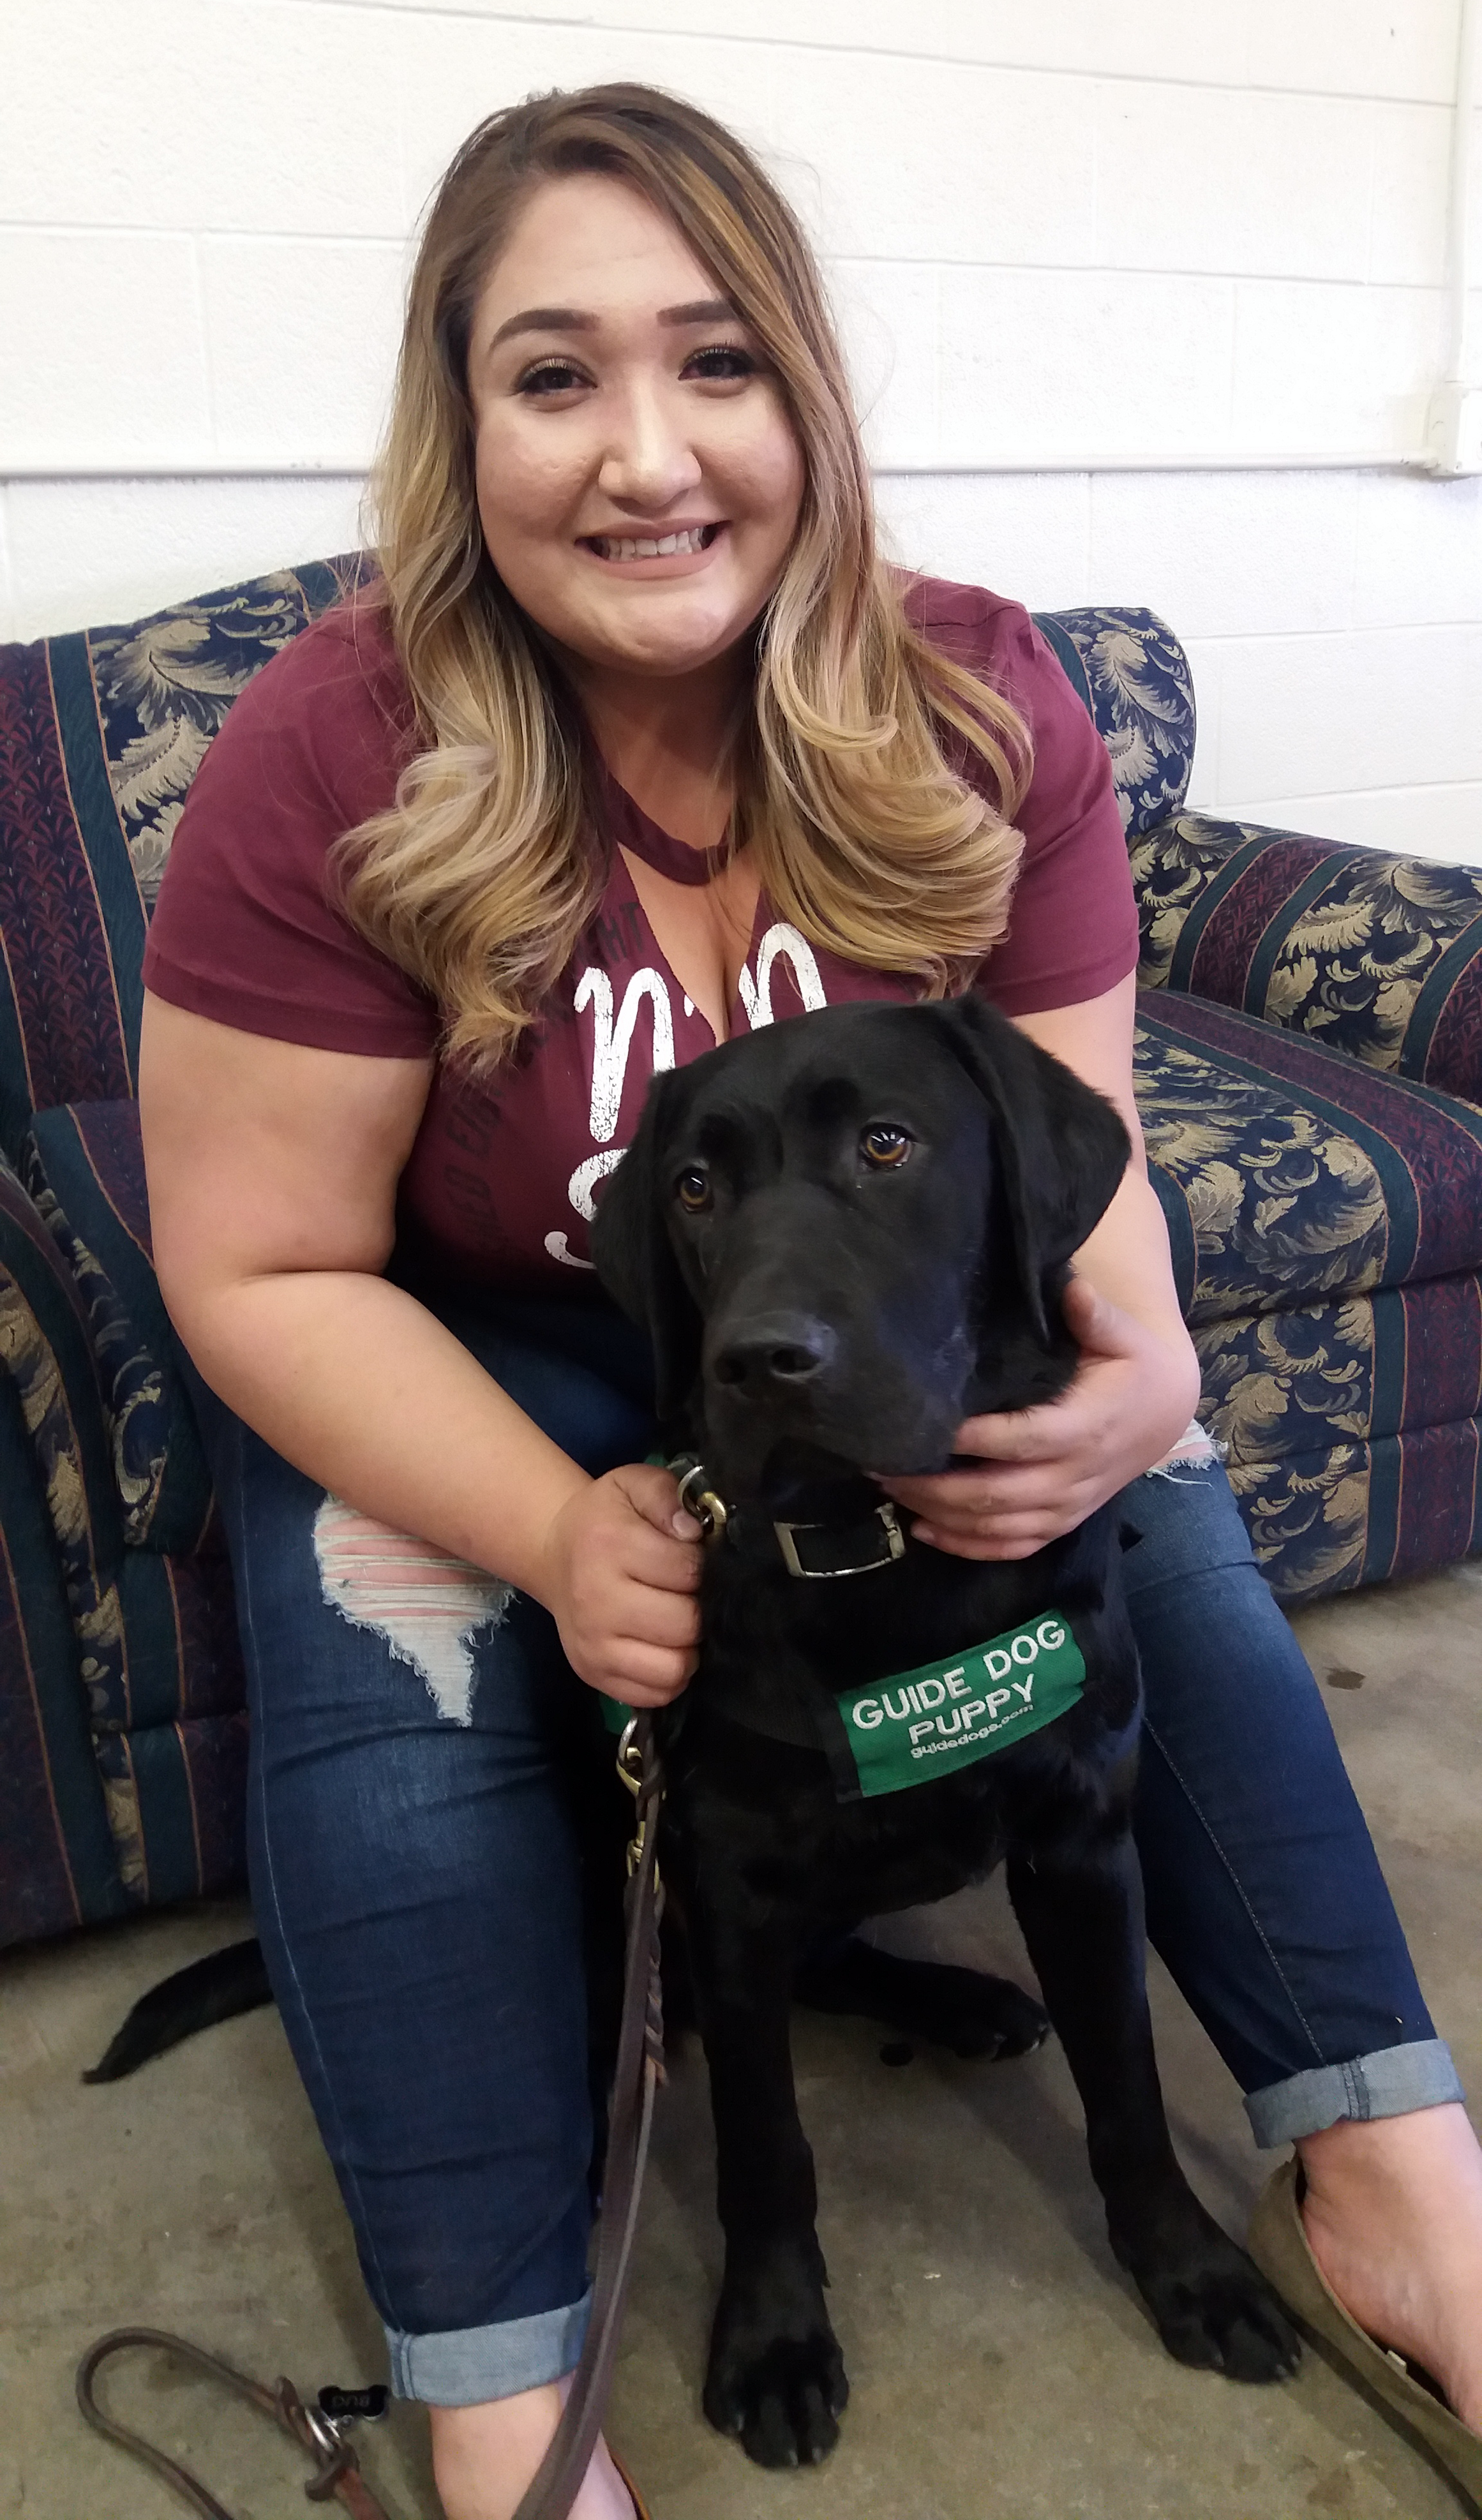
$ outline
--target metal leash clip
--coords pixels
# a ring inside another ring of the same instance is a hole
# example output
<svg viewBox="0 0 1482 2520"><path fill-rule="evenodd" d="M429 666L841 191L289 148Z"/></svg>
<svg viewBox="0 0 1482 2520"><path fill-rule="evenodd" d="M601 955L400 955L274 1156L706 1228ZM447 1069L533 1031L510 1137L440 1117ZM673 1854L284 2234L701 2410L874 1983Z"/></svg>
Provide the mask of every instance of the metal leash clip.
<svg viewBox="0 0 1482 2520"><path fill-rule="evenodd" d="M724 1534L729 1512L719 1494L709 1486L702 1462L694 1455L680 1455L667 1464L677 1480L680 1506L699 1523L707 1545L716 1541Z"/></svg>
<svg viewBox="0 0 1482 2520"><path fill-rule="evenodd" d="M390 2393L385 2384L375 2384L359 2389L343 2389L330 2384L318 2390L316 2406L304 2405L304 2417L315 2439L331 2457L342 2447L343 2437L356 2423L382 2421L388 2412Z"/></svg>
<svg viewBox="0 0 1482 2520"><path fill-rule="evenodd" d="M644 1793L644 1757L639 1735L640 1717L634 1714L626 1723L619 1739L615 1763L618 1776L639 1806ZM641 1866L647 1841L648 1816L641 1809L636 1811L634 1831L626 1851L627 1873L630 1879ZM657 1867L655 1861L654 1877L657 1887Z"/></svg>

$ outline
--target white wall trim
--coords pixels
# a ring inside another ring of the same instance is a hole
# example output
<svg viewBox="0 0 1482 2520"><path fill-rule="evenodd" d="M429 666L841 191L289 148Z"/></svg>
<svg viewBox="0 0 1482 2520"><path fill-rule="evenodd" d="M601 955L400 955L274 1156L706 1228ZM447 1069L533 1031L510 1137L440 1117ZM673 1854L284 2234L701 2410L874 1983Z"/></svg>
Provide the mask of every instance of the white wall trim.
<svg viewBox="0 0 1482 2520"><path fill-rule="evenodd" d="M895 461L871 467L876 479L936 477L976 479L1001 475L1051 474L1314 472L1412 472L1434 479L1426 452L1318 451L1272 453L1205 452L997 456L969 464ZM196 479L272 480L305 478L365 479L372 467L366 456L301 463L253 464L235 459L182 454L177 457L65 466L0 458L0 480L52 482Z"/></svg>

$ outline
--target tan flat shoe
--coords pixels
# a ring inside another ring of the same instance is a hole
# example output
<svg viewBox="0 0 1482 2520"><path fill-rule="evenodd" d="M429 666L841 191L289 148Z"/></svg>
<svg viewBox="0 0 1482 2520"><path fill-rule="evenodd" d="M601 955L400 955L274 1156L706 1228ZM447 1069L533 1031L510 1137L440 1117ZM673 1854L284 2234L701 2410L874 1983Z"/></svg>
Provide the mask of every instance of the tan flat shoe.
<svg viewBox="0 0 1482 2520"><path fill-rule="evenodd" d="M1277 2171L1258 2201L1247 2237L1247 2251L1290 2311L1318 2338L1331 2347L1398 2422L1417 2436L1482 2514L1482 2439L1415 2378L1402 2359L1380 2347L1352 2318L1329 2287L1312 2252L1300 2213L1300 2164L1295 2155Z"/></svg>
<svg viewBox="0 0 1482 2520"><path fill-rule="evenodd" d="M651 2516L624 2463L608 2444L608 2451L619 2477L630 2496L633 2503L636 2520L651 2520Z"/></svg>

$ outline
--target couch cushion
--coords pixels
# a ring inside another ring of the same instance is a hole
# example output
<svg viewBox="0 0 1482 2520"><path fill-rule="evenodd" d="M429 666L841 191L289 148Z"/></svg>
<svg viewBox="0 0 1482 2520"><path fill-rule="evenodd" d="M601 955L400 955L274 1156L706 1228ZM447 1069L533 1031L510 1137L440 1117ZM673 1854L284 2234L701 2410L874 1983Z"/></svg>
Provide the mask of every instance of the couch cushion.
<svg viewBox="0 0 1482 2520"><path fill-rule="evenodd" d="M1130 850L1143 932L1142 984L1197 994L1330 1045L1367 1063L1482 1102L1482 869L1395 855L1189 813L1145 834Z"/></svg>
<svg viewBox="0 0 1482 2520"><path fill-rule="evenodd" d="M1275 1461L1232 1462L1229 1475L1263 1571L1278 1598L1292 1605L1362 1585L1426 1572L1476 1552L1482 1545L1477 1477L1482 1424L1476 1417L1370 1440L1325 1443L1318 1426L1312 1450L1284 1454Z"/></svg>
<svg viewBox="0 0 1482 2520"><path fill-rule="evenodd" d="M154 1274L137 1102L119 1101L64 1107L37 1115L24 1150L25 1185L63 1253L84 1305L112 1445L113 1476L127 1548L190 1555L202 1545L211 1508L210 1479L178 1363L178 1348Z"/></svg>
<svg viewBox="0 0 1482 2520"><path fill-rule="evenodd" d="M1316 1300L1468 1274L1482 1266L1482 1110L1227 1009L1160 992L1140 997L1136 1059L1138 1099L1157 1190L1167 1218L1182 1299L1191 1324L1299 1308Z"/></svg>
<svg viewBox="0 0 1482 2520"><path fill-rule="evenodd" d="M1199 1325L1192 1330L1204 1383L1199 1415L1228 1447L1231 1462L1272 1461L1308 1451L1319 1441L1368 1441L1471 1419L1482 1410L1482 1281L1476 1273L1382 1290L1373 1296L1342 1295L1328 1302L1290 1311L1253 1313ZM1469 1482L1464 1513L1469 1526L1472 1509Z"/></svg>
<svg viewBox="0 0 1482 2520"><path fill-rule="evenodd" d="M145 927L190 780L232 701L268 658L365 572L362 555L220 589L134 623L0 648L0 1147L15 1160L31 1111L68 1102L125 1097L134 1090Z"/></svg>

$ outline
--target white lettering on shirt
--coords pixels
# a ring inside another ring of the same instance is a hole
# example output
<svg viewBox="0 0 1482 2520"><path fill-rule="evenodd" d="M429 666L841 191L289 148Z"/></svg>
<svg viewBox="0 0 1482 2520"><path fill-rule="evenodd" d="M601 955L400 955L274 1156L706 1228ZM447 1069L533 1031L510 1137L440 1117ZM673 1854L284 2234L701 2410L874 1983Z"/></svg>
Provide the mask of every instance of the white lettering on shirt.
<svg viewBox="0 0 1482 2520"><path fill-rule="evenodd" d="M617 1127L627 1066L640 1006L647 997L652 1008L653 1041L652 1073L670 1071L675 1065L673 1017L667 987L661 973L647 966L631 975L614 1024L611 977L598 967L589 967L582 974L575 991L574 1008L578 1014L591 1005L595 1018L590 1115L591 1134L597 1146L608 1145Z"/></svg>
<svg viewBox="0 0 1482 2520"><path fill-rule="evenodd" d="M759 1029L775 1020L771 994L773 967L781 955L789 963L797 991L805 1009L811 1012L828 1004L822 978L813 951L801 933L787 922L778 922L766 930L756 954L756 979L743 965L739 974L739 989L751 1030Z"/></svg>

